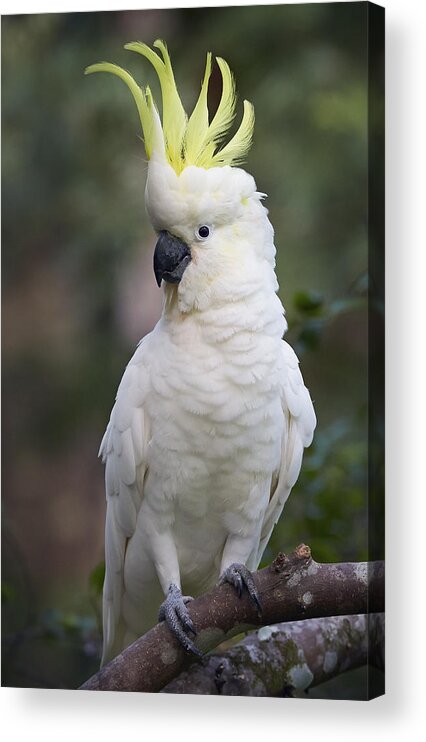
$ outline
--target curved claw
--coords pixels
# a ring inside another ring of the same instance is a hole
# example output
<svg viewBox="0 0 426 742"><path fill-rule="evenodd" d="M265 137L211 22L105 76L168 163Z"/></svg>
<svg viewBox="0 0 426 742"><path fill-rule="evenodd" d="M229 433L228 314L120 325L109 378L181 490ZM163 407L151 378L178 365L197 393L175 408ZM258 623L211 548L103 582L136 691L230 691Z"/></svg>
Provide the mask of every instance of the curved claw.
<svg viewBox="0 0 426 742"><path fill-rule="evenodd" d="M237 563L233 563L225 570L219 580L219 584L230 583L236 590L239 597L241 597L244 587L247 589L250 597L256 605L257 608L260 615L262 614L262 606L260 601L260 597L251 572L245 565Z"/></svg>
<svg viewBox="0 0 426 742"><path fill-rule="evenodd" d="M187 633L191 633L195 636L197 632L185 604L193 599L189 596L182 596L181 590L175 585L171 583L166 599L161 605L159 611L159 621L165 621L169 629L182 645L185 649L200 657L204 656L202 652L196 647L192 640L188 637Z"/></svg>

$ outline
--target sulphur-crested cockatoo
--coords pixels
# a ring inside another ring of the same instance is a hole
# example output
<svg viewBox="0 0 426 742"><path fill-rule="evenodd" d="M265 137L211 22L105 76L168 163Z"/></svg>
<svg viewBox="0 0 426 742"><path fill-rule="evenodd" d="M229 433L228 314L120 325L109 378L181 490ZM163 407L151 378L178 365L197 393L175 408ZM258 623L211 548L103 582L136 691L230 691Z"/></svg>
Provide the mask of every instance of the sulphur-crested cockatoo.
<svg viewBox="0 0 426 742"><path fill-rule="evenodd" d="M127 71L109 63L94 64L86 72L111 72L121 78L131 90L139 112L148 163L145 199L147 212L158 239L154 254L154 274L164 293L163 314L152 332L143 338L124 373L100 451L106 466L106 571L103 600L104 645L102 663L108 661L162 618L187 649L197 652L194 627L186 606L189 598L211 588L219 579L232 583L239 592L246 588L255 602L260 603L250 571L255 570L301 468L303 448L311 443L316 422L313 407L292 348L282 338L287 328L283 307L276 292L274 233L253 177L238 166L251 145L254 121L253 106L245 100L242 122L232 139L223 143L235 116L235 83L225 60L217 58L222 77L222 92L217 111L209 123L207 93L212 61L209 53L200 94L189 120L182 106L165 43L158 41L154 45L160 54L139 41L125 46L153 64L161 84L162 122L149 88L139 87Z"/></svg>

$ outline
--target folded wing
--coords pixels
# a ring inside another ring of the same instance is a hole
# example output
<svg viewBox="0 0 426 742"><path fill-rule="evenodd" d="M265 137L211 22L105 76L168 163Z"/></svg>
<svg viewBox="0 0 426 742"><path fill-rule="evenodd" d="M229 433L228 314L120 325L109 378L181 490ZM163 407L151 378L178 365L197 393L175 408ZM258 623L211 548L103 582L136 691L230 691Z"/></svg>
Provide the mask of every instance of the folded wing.
<svg viewBox="0 0 426 742"><path fill-rule="evenodd" d="M105 555L106 569L103 596L103 650L102 665L122 649L124 628L121 616L124 585L123 579L125 554L128 541L135 532L137 515L143 498L143 484L146 471L146 449L148 437L148 428L144 406L148 388L148 375L143 363L144 350L142 342L126 369L119 387L108 426L102 441L99 454L106 466L105 474L107 507L105 537Z"/></svg>
<svg viewBox="0 0 426 742"><path fill-rule="evenodd" d="M282 401L286 427L283 434L281 464L272 480L270 503L266 511L262 528L257 560L256 568L260 560L272 533L274 527L280 517L285 503L300 473L304 448L311 444L316 423L316 418L309 392L304 384L297 357L290 345L283 340L282 344L283 362L283 392Z"/></svg>

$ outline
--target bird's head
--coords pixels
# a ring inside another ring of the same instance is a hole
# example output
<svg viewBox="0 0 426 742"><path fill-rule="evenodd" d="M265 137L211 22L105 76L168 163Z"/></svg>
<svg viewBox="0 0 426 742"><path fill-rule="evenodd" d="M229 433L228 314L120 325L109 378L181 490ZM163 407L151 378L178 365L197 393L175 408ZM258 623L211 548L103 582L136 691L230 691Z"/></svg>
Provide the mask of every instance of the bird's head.
<svg viewBox="0 0 426 742"><path fill-rule="evenodd" d="M222 93L216 112L210 120L206 97L212 66L212 57L209 52L200 94L191 116L187 116L178 93L168 51L163 41L157 41L153 44L160 54L141 42L128 43L125 48L140 54L152 64L159 78L162 98L162 120L149 87L140 87L126 70L113 64L105 62L89 66L85 73L110 72L121 78L130 89L138 109L148 163L148 172L145 196L146 209L158 239L154 255L154 270L159 287L163 281L167 292L176 294L181 311L200 309L222 295L234 295L237 281L240 286L251 283L260 255L272 266L274 261L273 231L260 200L264 194L257 193L254 178L238 166L244 159L251 145L254 125L254 112L252 104L245 100L242 122L230 141L224 142L235 118L236 100L235 83L228 64L222 58L216 58L222 77Z"/></svg>

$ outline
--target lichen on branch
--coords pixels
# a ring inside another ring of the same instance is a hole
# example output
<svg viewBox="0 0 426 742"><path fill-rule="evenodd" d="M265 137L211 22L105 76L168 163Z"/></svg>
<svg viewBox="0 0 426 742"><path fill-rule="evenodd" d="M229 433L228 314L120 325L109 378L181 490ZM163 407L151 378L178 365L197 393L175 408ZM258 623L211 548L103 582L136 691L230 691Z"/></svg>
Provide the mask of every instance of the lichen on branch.
<svg viewBox="0 0 426 742"><path fill-rule="evenodd" d="M384 614L370 614L321 618L277 624L259 629L222 654L211 654L204 665L195 664L176 678L163 689L163 693L253 696L275 696L292 695L294 691L303 691L327 681L344 672L369 664L384 669Z"/></svg>

